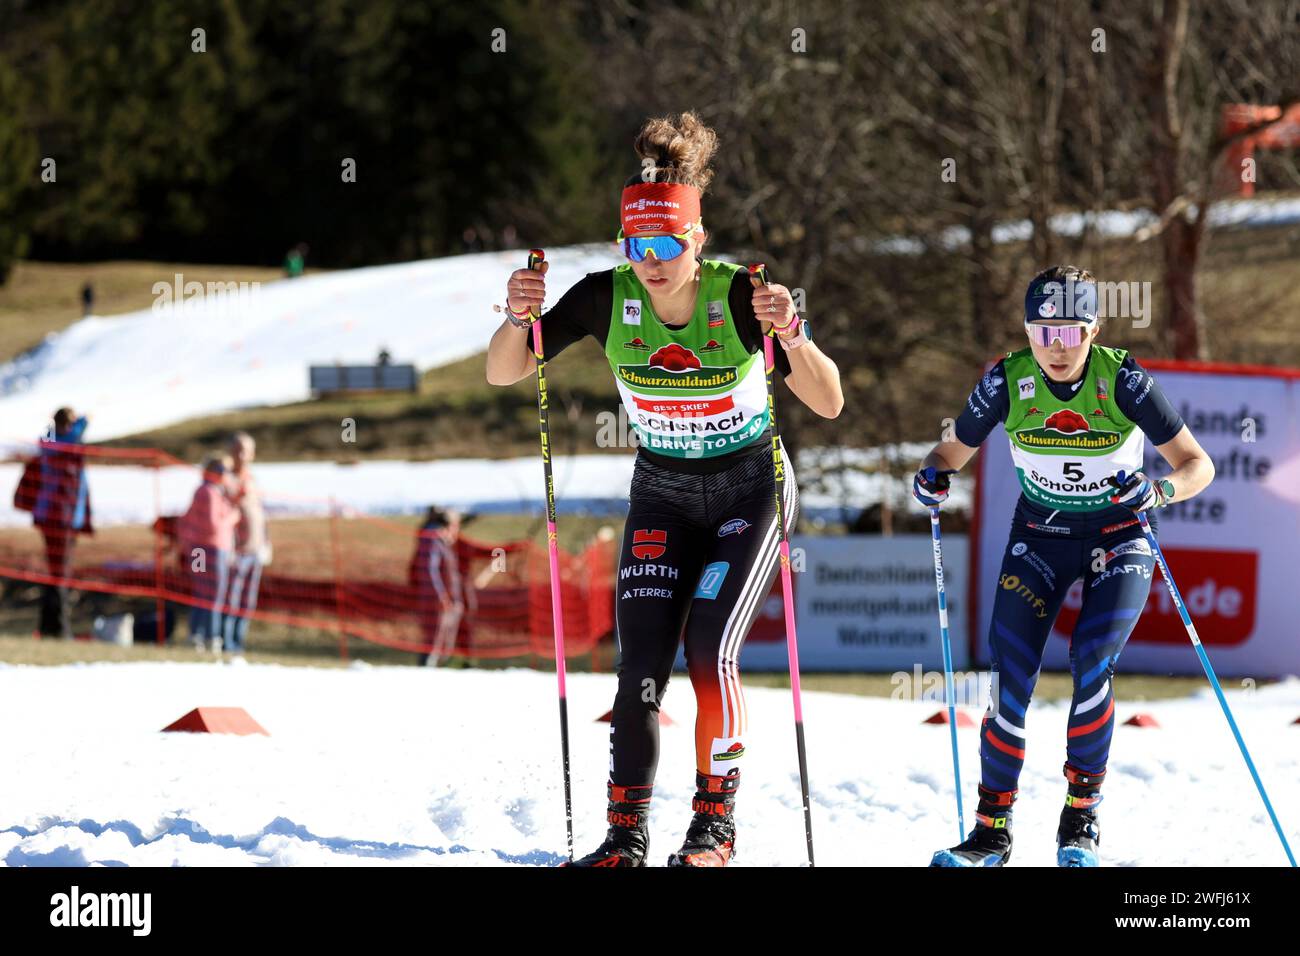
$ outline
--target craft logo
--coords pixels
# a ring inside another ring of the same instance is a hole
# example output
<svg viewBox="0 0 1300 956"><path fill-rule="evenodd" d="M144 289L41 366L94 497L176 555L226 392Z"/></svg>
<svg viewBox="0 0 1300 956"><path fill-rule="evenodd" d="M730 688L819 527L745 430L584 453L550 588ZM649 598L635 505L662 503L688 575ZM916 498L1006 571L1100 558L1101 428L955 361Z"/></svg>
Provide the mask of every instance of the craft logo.
<svg viewBox="0 0 1300 956"><path fill-rule="evenodd" d="M1090 587L1095 588L1105 581L1113 577L1130 574L1136 575L1148 580L1153 576L1153 566L1149 566L1137 564L1118 564L1107 568L1092 580Z"/></svg>
<svg viewBox="0 0 1300 956"><path fill-rule="evenodd" d="M722 326L724 323L724 307L722 301L709 301L707 305L708 327L713 328Z"/></svg>
<svg viewBox="0 0 1300 956"><path fill-rule="evenodd" d="M649 346L639 337L634 337L633 339L625 343L625 348L642 351L649 351Z"/></svg>
<svg viewBox="0 0 1300 956"><path fill-rule="evenodd" d="M1092 430L1084 416L1069 408L1059 410L1048 416L1041 427L1017 430L1015 434L1017 443L1026 448L1073 449L1084 450L1106 450L1120 445L1120 436L1117 432L1105 430Z"/></svg>
<svg viewBox="0 0 1300 956"><path fill-rule="evenodd" d="M643 560L652 560L660 558L666 552L666 530L636 529L633 534L632 554L637 558Z"/></svg>
<svg viewBox="0 0 1300 956"><path fill-rule="evenodd" d="M721 350L724 347L714 339L709 339L707 343L699 349L701 352L705 352Z"/></svg>
<svg viewBox="0 0 1300 956"><path fill-rule="evenodd" d="M641 325L641 316L642 304L640 300L635 300L629 299L624 301L623 314L623 323L630 325Z"/></svg>
<svg viewBox="0 0 1300 956"><path fill-rule="evenodd" d="M738 378L736 366L705 366L692 350L677 343L672 343L658 349L650 355L645 365L619 365L618 374L621 381L633 387L702 390L723 388L734 384Z"/></svg>
<svg viewBox="0 0 1300 956"><path fill-rule="evenodd" d="M741 534L751 526L749 522L741 518L736 518L726 521L720 528L717 534L718 537L723 537L729 534Z"/></svg>

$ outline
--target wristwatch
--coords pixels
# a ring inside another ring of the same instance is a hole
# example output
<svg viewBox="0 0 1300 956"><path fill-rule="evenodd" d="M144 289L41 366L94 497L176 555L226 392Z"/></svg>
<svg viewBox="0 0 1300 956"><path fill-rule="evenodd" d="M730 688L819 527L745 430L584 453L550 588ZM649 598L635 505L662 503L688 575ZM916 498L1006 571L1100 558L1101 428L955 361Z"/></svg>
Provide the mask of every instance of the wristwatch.
<svg viewBox="0 0 1300 956"><path fill-rule="evenodd" d="M788 335L783 335L778 330L776 337L784 350L789 351L799 348L812 340L811 329L807 320L797 316L794 322L795 330Z"/></svg>
<svg viewBox="0 0 1300 956"><path fill-rule="evenodd" d="M1172 482L1167 479L1159 479L1157 483L1163 499L1162 503L1166 503L1173 500L1175 490Z"/></svg>

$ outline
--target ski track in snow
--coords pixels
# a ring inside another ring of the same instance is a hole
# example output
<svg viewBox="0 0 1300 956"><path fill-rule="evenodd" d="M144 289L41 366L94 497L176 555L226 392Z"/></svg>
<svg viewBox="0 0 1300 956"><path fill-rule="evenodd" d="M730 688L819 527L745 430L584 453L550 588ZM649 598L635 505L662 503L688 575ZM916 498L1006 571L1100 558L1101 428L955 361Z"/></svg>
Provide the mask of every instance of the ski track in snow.
<svg viewBox="0 0 1300 956"><path fill-rule="evenodd" d="M314 865L550 866L563 861L566 851L554 676L525 670L488 672L357 666L340 670L204 663L0 666L0 758L10 770L0 782L0 859L7 865L195 866ZM1160 730L1117 726L1101 816L1103 865L1285 865L1285 857L1211 691L1172 701L1126 703L1120 676L1118 721L1140 711L1156 715ZM925 865L934 849L957 842L947 726L922 724L941 704L808 692L804 705L818 865ZM751 724L738 803L738 866L802 865L806 859L789 691L753 688L747 691ZM1300 680L1228 695L1292 846L1300 846L1300 727L1288 725L1300 712ZM1028 753L1016 815L1013 865L1055 865L1055 826L1062 799L1066 705L1038 703L1029 714ZM614 676L575 674L568 681L576 851L586 853L603 837L609 727L595 720L613 701ZM693 699L686 677L678 674L664 704L675 724L662 728L660 765L651 820L651 863L660 866L684 833L693 786ZM159 729L197 706L244 706L271 737L160 733ZM978 731L962 728L959 738L966 822L973 825Z"/></svg>

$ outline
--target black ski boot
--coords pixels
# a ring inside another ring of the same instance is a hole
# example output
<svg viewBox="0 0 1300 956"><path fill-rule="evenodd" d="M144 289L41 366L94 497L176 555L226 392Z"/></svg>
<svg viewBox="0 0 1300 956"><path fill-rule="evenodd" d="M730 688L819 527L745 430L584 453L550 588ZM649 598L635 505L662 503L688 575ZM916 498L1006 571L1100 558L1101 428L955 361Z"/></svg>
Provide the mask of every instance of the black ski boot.
<svg viewBox="0 0 1300 956"><path fill-rule="evenodd" d="M1062 811L1057 836L1058 849L1057 862L1060 867L1099 867L1099 830L1096 807L1102 799L1099 791L1105 775L1105 770L1093 774L1075 769L1067 762L1064 766L1064 774L1068 782L1065 807Z"/></svg>
<svg viewBox="0 0 1300 956"><path fill-rule="evenodd" d="M938 851L932 856L931 867L997 867L1005 865L1010 859L1012 844L1012 809L1018 790L1000 792L986 789L983 785L978 785L979 801L976 814L976 825L964 842L952 848Z"/></svg>
<svg viewBox="0 0 1300 956"><path fill-rule="evenodd" d="M610 824L605 841L594 851L586 856L562 865L588 867L644 867L648 848L648 825L647 816L653 787L621 787L608 783L609 801L607 819Z"/></svg>
<svg viewBox="0 0 1300 956"><path fill-rule="evenodd" d="M697 792L692 802L694 814L681 849L668 858L667 866L723 867L734 857L736 833L733 815L735 796L739 781L739 773L726 776L712 776L696 773Z"/></svg>

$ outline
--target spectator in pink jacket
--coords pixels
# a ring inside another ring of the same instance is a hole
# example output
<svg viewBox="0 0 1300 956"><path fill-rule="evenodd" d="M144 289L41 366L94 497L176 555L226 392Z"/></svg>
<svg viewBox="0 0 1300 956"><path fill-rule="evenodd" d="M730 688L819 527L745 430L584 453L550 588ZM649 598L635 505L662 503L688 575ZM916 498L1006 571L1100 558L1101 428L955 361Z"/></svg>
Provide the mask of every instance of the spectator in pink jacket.
<svg viewBox="0 0 1300 956"><path fill-rule="evenodd" d="M227 455L217 455L204 462L203 483L196 492L189 508L178 523L178 536L191 587L190 638L200 651L209 645L214 653L220 653L222 646L222 608L225 603L236 527L240 519L240 510L229 497L229 477L233 463Z"/></svg>

